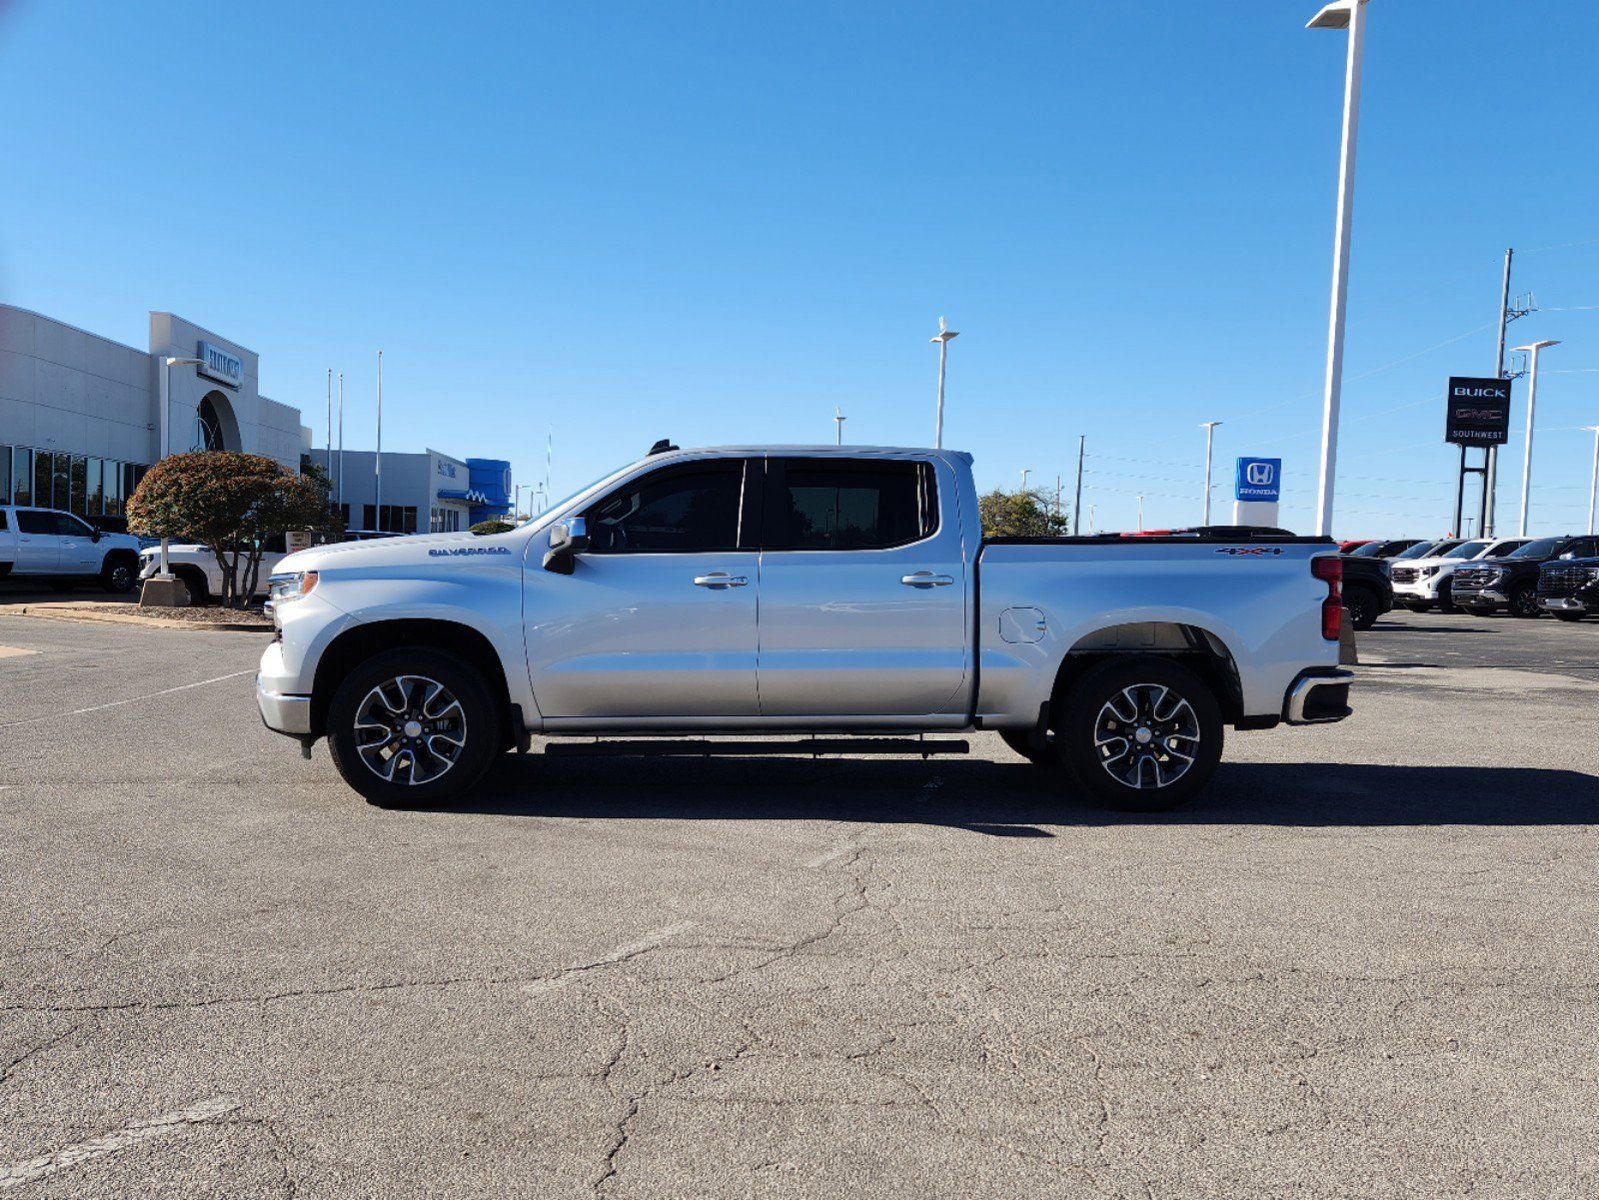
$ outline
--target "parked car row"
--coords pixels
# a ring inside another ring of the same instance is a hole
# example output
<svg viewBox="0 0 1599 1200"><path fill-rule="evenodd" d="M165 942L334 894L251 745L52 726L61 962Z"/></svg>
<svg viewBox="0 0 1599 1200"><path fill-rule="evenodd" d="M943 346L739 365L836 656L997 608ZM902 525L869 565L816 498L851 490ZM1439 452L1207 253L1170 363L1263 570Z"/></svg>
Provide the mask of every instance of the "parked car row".
<svg viewBox="0 0 1599 1200"><path fill-rule="evenodd" d="M1580 620L1588 614L1599 614L1599 537L1592 535L1565 535L1556 537L1375 541L1345 544L1346 580L1354 564L1368 561L1384 570L1390 583L1393 604L1414 611L1467 612L1484 615L1499 611L1529 619L1547 611L1564 620Z"/></svg>

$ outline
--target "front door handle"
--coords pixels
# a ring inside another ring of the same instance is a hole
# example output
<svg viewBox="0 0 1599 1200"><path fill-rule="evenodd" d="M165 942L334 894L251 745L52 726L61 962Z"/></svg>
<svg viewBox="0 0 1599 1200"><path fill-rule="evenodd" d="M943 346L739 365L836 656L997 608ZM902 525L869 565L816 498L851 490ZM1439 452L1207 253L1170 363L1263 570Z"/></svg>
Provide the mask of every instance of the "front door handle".
<svg viewBox="0 0 1599 1200"><path fill-rule="evenodd" d="M902 576L900 581L903 585L924 588L946 586L952 585L954 580L953 576L936 574L930 571L921 571Z"/></svg>
<svg viewBox="0 0 1599 1200"><path fill-rule="evenodd" d="M733 576L723 572L713 572L709 574L695 577L693 582L696 587L712 588L745 587L749 581L746 576Z"/></svg>

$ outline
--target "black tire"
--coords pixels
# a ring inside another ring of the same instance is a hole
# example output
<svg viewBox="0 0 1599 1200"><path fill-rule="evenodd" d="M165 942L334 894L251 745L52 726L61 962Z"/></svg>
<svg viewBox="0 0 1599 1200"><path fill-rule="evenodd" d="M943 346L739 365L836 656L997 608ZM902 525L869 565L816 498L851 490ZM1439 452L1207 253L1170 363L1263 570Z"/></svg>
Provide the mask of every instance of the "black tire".
<svg viewBox="0 0 1599 1200"><path fill-rule="evenodd" d="M1094 668L1072 684L1058 709L1064 716L1056 723L1055 746L1062 764L1075 784L1098 800L1124 811L1147 812L1166 810L1191 799L1208 783L1222 755L1224 731L1220 709L1209 685L1190 669L1168 658L1150 655L1112 659ZM1102 721L1117 722L1117 729L1129 729L1139 722L1132 739L1121 739L1127 752L1118 756L1097 743ZM1156 741L1163 726L1178 743L1197 749L1186 768L1174 759L1171 740L1160 746ZM1126 782L1127 777L1158 780L1173 768L1180 768L1169 782L1140 787ZM1187 712L1173 703L1173 697L1184 703ZM1118 699L1127 709L1111 707Z"/></svg>
<svg viewBox="0 0 1599 1200"><path fill-rule="evenodd" d="M1058 760L1051 746L1039 749L1033 745L1031 730L998 730L1001 738L1011 750L1034 765L1044 767L1054 767L1058 765Z"/></svg>
<svg viewBox="0 0 1599 1200"><path fill-rule="evenodd" d="M1576 612L1567 611L1552 613L1557 619L1566 622L1579 622L1583 620L1586 614L1583 612Z"/></svg>
<svg viewBox="0 0 1599 1200"><path fill-rule="evenodd" d="M124 594L132 590L138 579L137 559L128 554L115 554L107 556L100 573L100 584L103 590L115 594Z"/></svg>
<svg viewBox="0 0 1599 1200"><path fill-rule="evenodd" d="M1452 589L1450 581L1446 580L1439 584L1437 604L1438 611L1445 614L1452 614L1461 611L1452 601Z"/></svg>
<svg viewBox="0 0 1599 1200"><path fill-rule="evenodd" d="M1543 610L1537 603L1534 586L1530 581L1514 586L1508 594L1510 614L1519 618L1534 618L1542 615Z"/></svg>
<svg viewBox="0 0 1599 1200"><path fill-rule="evenodd" d="M1357 630L1366 630L1371 628L1377 620L1379 604L1376 594L1366 587L1357 586L1344 590L1344 605L1349 615L1352 626Z"/></svg>
<svg viewBox="0 0 1599 1200"><path fill-rule="evenodd" d="M456 655L418 645L382 652L360 664L343 680L332 698L327 717L328 741L335 766L346 783L373 804L384 807L424 806L458 799L470 791L496 759L502 745L502 716L479 672ZM356 717L380 684L391 683L386 695L401 701L391 682L404 678L436 682L460 708L458 719L444 702L429 706L422 702L425 688L411 683L400 710L385 700L373 700L365 712L368 719L377 715L392 726L394 741L367 742L367 758L363 758L356 728ZM427 753L426 744L437 740L447 750L448 735L459 733L461 745L453 761L421 782L405 783L384 779L377 771L387 765L396 779L406 768L405 756L410 755L412 776L420 766L426 776L444 757Z"/></svg>
<svg viewBox="0 0 1599 1200"><path fill-rule="evenodd" d="M185 569L181 568L173 571L173 575L185 586L189 606L202 606L209 602L208 584L203 573L191 568Z"/></svg>

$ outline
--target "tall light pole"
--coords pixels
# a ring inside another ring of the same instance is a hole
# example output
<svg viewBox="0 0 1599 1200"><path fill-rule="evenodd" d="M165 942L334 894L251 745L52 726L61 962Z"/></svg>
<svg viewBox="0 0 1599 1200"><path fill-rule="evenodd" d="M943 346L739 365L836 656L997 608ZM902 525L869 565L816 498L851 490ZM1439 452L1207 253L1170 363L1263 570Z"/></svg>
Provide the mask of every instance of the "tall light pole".
<svg viewBox="0 0 1599 1200"><path fill-rule="evenodd" d="M1201 427L1206 428L1206 443L1205 476L1202 525L1210 525L1210 520L1212 484L1212 457L1214 428L1224 422L1218 421L1201 422Z"/></svg>
<svg viewBox="0 0 1599 1200"><path fill-rule="evenodd" d="M332 420L333 408L332 399L333 395L332 384L333 373L331 367L327 369L327 449L328 459L327 464L331 478L332 454Z"/></svg>
<svg viewBox="0 0 1599 1200"><path fill-rule="evenodd" d="M1534 423L1539 356L1542 349L1560 344L1558 340L1542 340L1531 344L1514 348L1519 352L1530 352L1529 380L1519 529L1518 536L1528 537L1530 492L1530 471L1533 451Z"/></svg>
<svg viewBox="0 0 1599 1200"><path fill-rule="evenodd" d="M161 459L170 455L170 436L172 393L172 367L179 365L202 365L202 359L196 358L165 357L164 361L166 386L162 402L161 420L162 446ZM172 578L169 567L169 538L164 535L161 541L160 552L159 577L166 581Z"/></svg>
<svg viewBox="0 0 1599 1200"><path fill-rule="evenodd" d="M1021 493L1024 494L1027 492L1027 487L1028 477L1031 472L1031 468L1024 468L1020 470L1021 484Z"/></svg>
<svg viewBox="0 0 1599 1200"><path fill-rule="evenodd" d="M1144 527L1144 500L1145 498L1143 494L1139 494L1137 498L1138 504L1138 530L1143 533Z"/></svg>
<svg viewBox="0 0 1599 1200"><path fill-rule="evenodd" d="M939 345L939 350L935 428L935 448L941 448L943 431L947 350L948 342L958 336L956 331L949 330L944 316L939 317L939 333L929 340Z"/></svg>
<svg viewBox="0 0 1599 1200"><path fill-rule="evenodd" d="M1079 451L1077 466L1072 529L1073 536L1077 536L1079 532L1081 511L1082 482L1086 435L1079 435Z"/></svg>
<svg viewBox="0 0 1599 1200"><path fill-rule="evenodd" d="M344 455L343 432L344 398L344 375L342 371L338 374L338 392L339 396L338 413L338 473L337 493L341 519L343 518L343 477Z"/></svg>
<svg viewBox="0 0 1599 1200"><path fill-rule="evenodd" d="M1592 431L1595 435L1594 444L1593 463L1591 471L1588 533L1592 536L1596 531L1596 499L1599 499L1599 425L1583 427L1584 431Z"/></svg>
<svg viewBox="0 0 1599 1200"><path fill-rule="evenodd" d="M847 418L843 416L840 407L835 406L835 415L834 419L836 426L836 444L842 446L842 427Z"/></svg>
<svg viewBox="0 0 1599 1200"><path fill-rule="evenodd" d="M1365 24L1365 0L1335 0L1320 10L1306 28L1348 29L1348 38L1338 192L1333 258L1333 271L1324 391L1324 403L1317 511L1317 533L1329 537L1332 529L1348 277L1354 181Z"/></svg>
<svg viewBox="0 0 1599 1200"><path fill-rule="evenodd" d="M377 528L382 531L384 524L384 519L382 511L381 478L382 393L382 360L383 352L380 348L377 352L377 405L375 471L375 507Z"/></svg>

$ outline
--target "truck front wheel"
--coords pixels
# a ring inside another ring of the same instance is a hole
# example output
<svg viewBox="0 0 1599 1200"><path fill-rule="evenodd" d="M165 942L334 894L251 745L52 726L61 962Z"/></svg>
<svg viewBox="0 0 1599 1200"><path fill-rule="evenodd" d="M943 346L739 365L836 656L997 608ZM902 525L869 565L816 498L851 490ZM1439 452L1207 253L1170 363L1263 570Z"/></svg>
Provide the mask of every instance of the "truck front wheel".
<svg viewBox="0 0 1599 1200"><path fill-rule="evenodd" d="M386 807L410 807L450 801L464 795L478 782L497 756L501 743L500 717L485 685L470 666L452 653L421 647L384 651L361 663L342 681L329 706L327 735L334 763L344 781L371 803Z"/></svg>
<svg viewBox="0 0 1599 1200"><path fill-rule="evenodd" d="M1172 659L1151 655L1112 659L1094 668L1073 683L1064 703L1064 716L1056 725L1055 745L1068 774L1085 792L1124 811L1157 811L1174 807L1198 793L1211 778L1221 758L1224 731L1219 706L1209 686L1195 673Z"/></svg>

